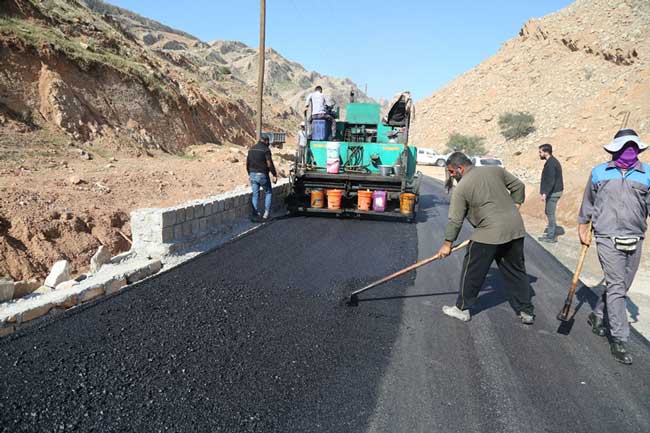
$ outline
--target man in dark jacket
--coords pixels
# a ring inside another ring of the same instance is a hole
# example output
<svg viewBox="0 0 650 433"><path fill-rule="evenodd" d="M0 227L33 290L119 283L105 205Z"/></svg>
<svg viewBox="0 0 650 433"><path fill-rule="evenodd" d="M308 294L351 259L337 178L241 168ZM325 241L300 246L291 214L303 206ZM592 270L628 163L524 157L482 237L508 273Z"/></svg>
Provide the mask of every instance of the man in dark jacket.
<svg viewBox="0 0 650 433"><path fill-rule="evenodd" d="M258 210L259 192L261 187L265 193L265 198L264 213L262 217L265 220L269 219L272 202L272 188L269 173L273 175L273 183L277 183L277 174L269 147L269 141L268 137L263 137L260 141L248 151L246 166L252 190L252 202L253 212L252 219L255 220L261 216Z"/></svg>
<svg viewBox="0 0 650 433"><path fill-rule="evenodd" d="M540 191L541 200L545 203L545 212L548 222L544 235L538 238L539 241L553 243L557 242L557 236L556 213L557 205L563 191L563 178L561 166L559 162L553 155L552 146L549 144L543 144L539 146L539 158L546 161L543 169L541 178Z"/></svg>

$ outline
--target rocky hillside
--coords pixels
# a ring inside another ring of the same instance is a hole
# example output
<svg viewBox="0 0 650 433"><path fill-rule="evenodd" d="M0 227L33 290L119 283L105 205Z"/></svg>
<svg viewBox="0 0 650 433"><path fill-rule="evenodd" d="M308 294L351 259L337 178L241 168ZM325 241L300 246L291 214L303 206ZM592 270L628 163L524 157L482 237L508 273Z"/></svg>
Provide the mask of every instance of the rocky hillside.
<svg viewBox="0 0 650 433"><path fill-rule="evenodd" d="M547 142L552 143L565 171L565 199L561 202L559 212L565 222L574 222L582 190L587 179L589 167L608 158L601 146L611 140L629 111L628 126L634 128L647 142L650 138L650 0L578 0L567 8L545 17L528 21L517 36L503 45L497 54L456 79L418 104L413 140L416 145L443 150L451 132L485 137L488 150L504 158L508 167L530 183L529 194L536 193L538 180L542 165L537 156L537 145ZM502 113L521 111L534 114L536 131L523 139L506 141L500 133L498 119ZM529 200L527 212L541 213L539 200Z"/></svg>
<svg viewBox="0 0 650 433"><path fill-rule="evenodd" d="M64 132L77 142L101 140L125 146L131 145L177 152L189 145L206 142L246 144L252 140L254 133L251 108L245 101L228 96L225 92L209 91L197 84L199 78L191 71L145 49L109 17L101 17L77 1L51 0L47 1L10 0L4 2L0 24L0 57L4 60L0 77L0 113L5 121L37 127L49 126Z"/></svg>
<svg viewBox="0 0 650 433"><path fill-rule="evenodd" d="M258 62L258 50L237 41L215 41L206 43L189 34L176 30L118 7L106 3L100 0L83 0L90 8L120 23L121 27L148 49L181 65L190 66L206 80L221 80L224 76L242 83L254 90L257 84ZM358 101L373 101L349 79L326 76L314 71L308 71L301 64L289 60L273 49L267 47L265 70L265 96L275 104L288 106L292 114L301 113L306 96L318 85L342 107L349 101L350 90L354 90Z"/></svg>
<svg viewBox="0 0 650 433"><path fill-rule="evenodd" d="M3 63L0 79L0 122L21 129L47 126L64 133L77 142L99 142L127 147L157 148L169 152L179 152L188 146L207 142L220 143L249 144L254 138L254 116L257 55L255 50L237 42L203 43L191 35L98 0L6 0L0 8L0 53ZM273 50L268 49L267 78L264 121L267 128L292 131L300 119L299 110L306 93L319 83L342 104L346 101L352 87L362 100L368 100L351 80L322 76L284 58Z"/></svg>

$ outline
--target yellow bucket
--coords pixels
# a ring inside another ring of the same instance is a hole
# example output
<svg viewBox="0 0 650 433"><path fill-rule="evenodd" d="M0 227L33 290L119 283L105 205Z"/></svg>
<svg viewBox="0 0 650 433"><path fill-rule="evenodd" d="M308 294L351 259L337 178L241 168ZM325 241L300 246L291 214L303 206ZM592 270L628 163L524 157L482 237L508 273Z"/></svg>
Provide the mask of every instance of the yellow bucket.
<svg viewBox="0 0 650 433"><path fill-rule="evenodd" d="M415 201L416 196L412 193L401 193L400 196L400 213L404 215L413 215L414 211Z"/></svg>

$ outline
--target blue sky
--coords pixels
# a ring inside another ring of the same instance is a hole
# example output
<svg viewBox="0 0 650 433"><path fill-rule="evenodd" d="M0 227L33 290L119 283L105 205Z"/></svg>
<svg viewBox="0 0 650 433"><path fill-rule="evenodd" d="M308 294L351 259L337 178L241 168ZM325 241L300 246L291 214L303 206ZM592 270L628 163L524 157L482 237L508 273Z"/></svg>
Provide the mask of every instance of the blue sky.
<svg viewBox="0 0 650 433"><path fill-rule="evenodd" d="M426 97L456 77L497 52L502 43L516 36L523 24L531 17L541 17L570 5L574 0L396 0L333 0L327 1L267 0L267 26L266 45L275 49L289 59L324 74L350 78L362 88L367 84L370 97L389 98L398 91L410 89L417 100ZM205 41L219 39L238 40L257 48L259 39L259 0L194 0L182 2L175 0L109 0L109 2L192 34Z"/></svg>

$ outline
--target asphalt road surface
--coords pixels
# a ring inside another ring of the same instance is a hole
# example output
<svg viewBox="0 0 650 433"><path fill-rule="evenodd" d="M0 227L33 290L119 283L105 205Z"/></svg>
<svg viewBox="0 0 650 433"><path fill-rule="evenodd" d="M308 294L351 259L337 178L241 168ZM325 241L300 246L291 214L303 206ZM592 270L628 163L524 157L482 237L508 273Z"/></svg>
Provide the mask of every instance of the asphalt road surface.
<svg viewBox="0 0 650 433"><path fill-rule="evenodd" d="M242 239L94 304L41 322L0 341L0 431L9 432L93 431L98 432L517 432L650 432L650 346L635 333L629 346L636 362L628 367L613 361L606 341L592 334L585 321L594 295L584 287L578 292L579 307L574 325L560 328L555 317L563 303L572 273L529 238L526 245L527 266L534 290L537 320L533 327L520 324L503 293L498 272L490 273L472 321L466 324L441 314L441 305L454 303L463 254L452 256L362 295L359 307L347 307L340 302L352 290L432 254L441 243L448 201L438 184L428 180L423 186L418 224L311 218L279 219Z"/></svg>

